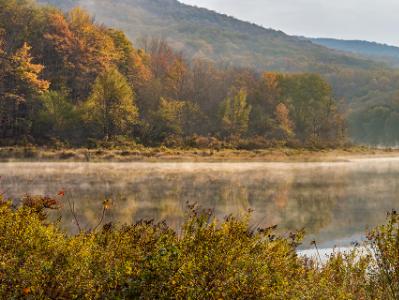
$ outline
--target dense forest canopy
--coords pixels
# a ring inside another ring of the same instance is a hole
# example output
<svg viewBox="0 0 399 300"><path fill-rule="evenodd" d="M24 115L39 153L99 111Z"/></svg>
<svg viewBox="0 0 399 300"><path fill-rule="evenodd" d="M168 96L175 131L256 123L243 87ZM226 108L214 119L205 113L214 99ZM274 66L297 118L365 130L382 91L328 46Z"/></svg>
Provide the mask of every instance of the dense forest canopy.
<svg viewBox="0 0 399 300"><path fill-rule="evenodd" d="M381 61L384 52L395 49L379 45L361 45L363 54L339 51L318 45L307 39L287 35L280 31L268 29L204 9L183 4L174 0L38 0L42 3L49 3L68 10L78 5L83 7L95 16L96 20L109 26L122 29L132 41L140 42L142 36L166 37L172 48L184 52L189 59L207 59L216 63L253 69L260 73L265 71L280 72L308 72L320 74L332 85L334 97L339 100L339 107L345 114L349 127L349 136L353 141L369 144L397 145L399 141L397 136L389 134L399 129L397 124L386 119L387 114L369 113L375 107L387 107L394 112L396 108L391 105L399 88L399 70L390 68L398 65L392 62L392 58L385 58ZM377 57L364 54L370 50L377 51ZM372 134L368 131L372 123L378 127ZM373 119L376 114L381 121L377 122ZM380 132L385 133L381 137ZM324 45L333 48L340 48Z"/></svg>
<svg viewBox="0 0 399 300"><path fill-rule="evenodd" d="M0 137L3 144L27 143L54 144L62 143L73 146L89 146L102 141L114 141L133 142L151 146L163 145L172 146L228 146L246 148L259 148L274 145L328 145L335 146L345 142L345 123L334 99L332 88L321 76L313 74L285 74L277 72L261 72L251 69L216 65L210 61L197 59L188 60L182 53L176 51L164 40L156 38L142 39L142 50L134 46L123 32L97 23L84 9L77 8L64 12L52 7L40 6L28 0L0 0L0 69ZM392 116L392 125L397 126ZM369 113L373 119L376 113Z"/></svg>

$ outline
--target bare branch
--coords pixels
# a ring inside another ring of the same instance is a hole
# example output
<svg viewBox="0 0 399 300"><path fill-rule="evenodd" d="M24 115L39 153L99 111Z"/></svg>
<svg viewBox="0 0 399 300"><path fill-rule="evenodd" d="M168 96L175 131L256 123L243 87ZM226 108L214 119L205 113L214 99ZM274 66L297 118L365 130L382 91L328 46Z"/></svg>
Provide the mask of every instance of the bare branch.
<svg viewBox="0 0 399 300"><path fill-rule="evenodd" d="M75 207L75 203L73 200L71 203L71 200L67 199L70 210L70 212L71 212L77 226L80 234L82 231L79 221L76 214Z"/></svg>
<svg viewBox="0 0 399 300"><path fill-rule="evenodd" d="M104 219L107 208L104 206L102 211L102 215L100 220L98 224L93 228L93 232L97 230L97 229L102 223Z"/></svg>

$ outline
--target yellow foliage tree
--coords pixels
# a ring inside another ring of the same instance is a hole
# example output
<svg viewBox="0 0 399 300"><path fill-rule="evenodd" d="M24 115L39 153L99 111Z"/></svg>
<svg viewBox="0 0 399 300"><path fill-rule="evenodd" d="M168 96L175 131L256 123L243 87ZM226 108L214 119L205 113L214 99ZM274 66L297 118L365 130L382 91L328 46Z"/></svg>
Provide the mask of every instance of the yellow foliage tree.
<svg viewBox="0 0 399 300"><path fill-rule="evenodd" d="M294 124L291 120L289 115L289 111L287 107L284 103L280 103L276 106L275 113L275 117L280 131L282 132L283 138L289 137L293 135Z"/></svg>
<svg viewBox="0 0 399 300"><path fill-rule="evenodd" d="M25 42L22 47L13 55L11 59L15 67L15 73L20 80L25 83L27 88L28 88L33 92L41 93L47 91L50 85L49 81L43 80L39 78L40 73L44 70L44 66L32 62L33 59L30 53L31 47Z"/></svg>
<svg viewBox="0 0 399 300"><path fill-rule="evenodd" d="M117 69L112 67L108 69L97 78L94 84L91 95L86 104L87 118L90 121L95 123L98 127L102 128L102 135L105 140L116 135L126 134L129 129L138 119L138 109L135 104L134 94L126 79Z"/></svg>
<svg viewBox="0 0 399 300"><path fill-rule="evenodd" d="M250 113L252 108L247 102L247 93L244 89L240 89L238 92L234 92L232 95L225 100L222 106L222 126L225 132L230 135L234 135L238 136L246 132L248 128L249 118Z"/></svg>

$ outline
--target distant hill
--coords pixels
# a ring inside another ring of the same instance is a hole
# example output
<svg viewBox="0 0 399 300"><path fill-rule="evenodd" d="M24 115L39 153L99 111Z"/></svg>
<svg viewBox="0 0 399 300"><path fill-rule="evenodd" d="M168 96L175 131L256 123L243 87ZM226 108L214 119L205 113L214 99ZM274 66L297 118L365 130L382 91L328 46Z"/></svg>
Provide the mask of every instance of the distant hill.
<svg viewBox="0 0 399 300"><path fill-rule="evenodd" d="M380 60L396 67L399 67L399 47L392 46L378 43L358 40L346 40L323 38L311 38L310 40L315 44L327 47L333 49L352 53L360 55L370 59Z"/></svg>

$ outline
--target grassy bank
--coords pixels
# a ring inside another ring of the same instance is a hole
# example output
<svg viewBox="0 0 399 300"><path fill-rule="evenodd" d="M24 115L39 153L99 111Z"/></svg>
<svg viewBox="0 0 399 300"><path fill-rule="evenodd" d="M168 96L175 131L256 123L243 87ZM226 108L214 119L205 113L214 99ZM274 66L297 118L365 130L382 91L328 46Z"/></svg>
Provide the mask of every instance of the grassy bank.
<svg viewBox="0 0 399 300"><path fill-rule="evenodd" d="M399 150L385 149L372 149L364 147L350 147L343 149L304 149L282 148L273 148L261 150L243 150L223 149L219 150L209 149L171 149L163 147L157 148L148 148L144 147L112 149L59 149L32 147L4 147L0 149L0 161L58 161L91 162L108 162L160 161L197 161L202 162L235 161L268 161L272 162L287 161L338 161L357 156L363 157L374 156L392 156L399 155Z"/></svg>
<svg viewBox="0 0 399 300"><path fill-rule="evenodd" d="M0 299L7 299L399 299L399 236L398 231L399 217L394 213L390 214L386 225L379 227L368 235L369 241L366 246L377 254L359 256L356 250L347 255L335 254L323 263L300 257L295 253L302 237L302 232L284 236L276 234L274 228L258 229L249 227L249 218L237 219L231 217L221 221L216 220L210 212L200 212L193 207L189 208L184 224L177 233L164 224L155 224L151 222L140 222L131 226L115 227L111 224L72 236L67 235L59 229L58 224L47 222L45 208L58 206L54 199L28 198L18 209L3 201L0 207Z"/></svg>

